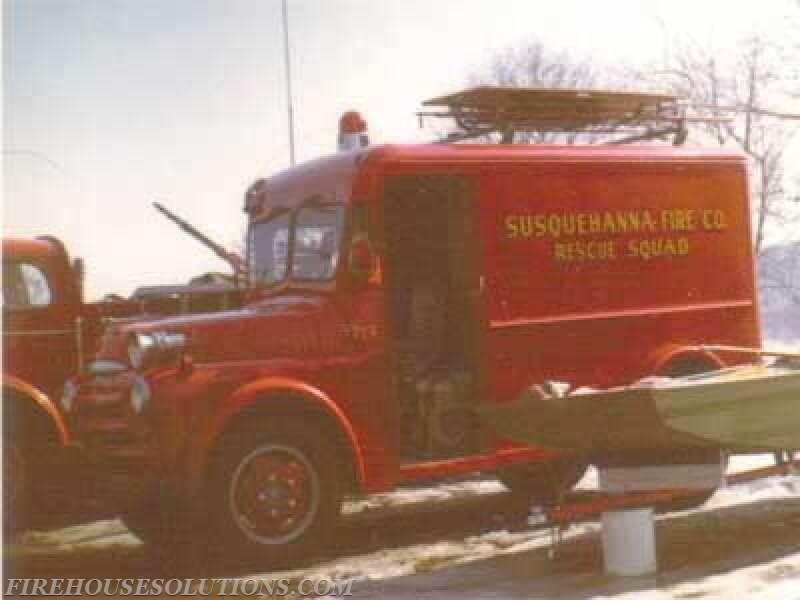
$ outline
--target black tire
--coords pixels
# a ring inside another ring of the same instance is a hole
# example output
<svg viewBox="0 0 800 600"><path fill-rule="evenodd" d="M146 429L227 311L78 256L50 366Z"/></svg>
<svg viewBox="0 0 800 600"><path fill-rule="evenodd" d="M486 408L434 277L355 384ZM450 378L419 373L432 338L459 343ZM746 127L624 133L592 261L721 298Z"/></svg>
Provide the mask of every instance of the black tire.
<svg viewBox="0 0 800 600"><path fill-rule="evenodd" d="M189 517L190 512L189 507L182 506L175 498L156 492L127 503L119 516L129 530L152 550L158 553L167 552L172 552L177 548L190 545L197 538L192 533Z"/></svg>
<svg viewBox="0 0 800 600"><path fill-rule="evenodd" d="M30 519L33 496L33 483L35 476L31 460L32 455L29 449L9 439L4 434L3 441L3 533L7 536L13 535L26 528Z"/></svg>
<svg viewBox="0 0 800 600"><path fill-rule="evenodd" d="M60 450L49 438L45 418L30 411L27 405L18 403L27 401L10 394L4 398L2 443L3 457L3 530L6 535L13 535L32 526L40 515L39 503L44 485L48 480L43 467L45 458Z"/></svg>
<svg viewBox="0 0 800 600"><path fill-rule="evenodd" d="M226 550L244 556L256 556L274 566L295 565L308 559L331 542L341 505L342 483L340 461L336 448L312 422L302 422L299 418L279 417L259 421L256 425L227 437L211 475L209 493L212 517Z"/></svg>
<svg viewBox="0 0 800 600"><path fill-rule="evenodd" d="M510 467L499 472L498 476L503 484L514 494L526 496L532 504L548 507L560 505L565 496L583 477L588 467L588 463L578 458L570 458L538 463L527 463Z"/></svg>

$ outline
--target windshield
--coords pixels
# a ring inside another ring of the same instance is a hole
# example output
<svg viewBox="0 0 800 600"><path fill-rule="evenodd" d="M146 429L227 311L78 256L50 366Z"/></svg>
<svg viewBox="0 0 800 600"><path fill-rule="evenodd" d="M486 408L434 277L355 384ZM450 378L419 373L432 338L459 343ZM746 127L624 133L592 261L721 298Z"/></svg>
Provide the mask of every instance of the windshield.
<svg viewBox="0 0 800 600"><path fill-rule="evenodd" d="M343 218L343 206L328 204L302 207L293 213L288 211L279 213L264 222L252 224L250 230L250 268L254 283L272 285L288 278L307 281L323 281L333 278L338 261Z"/></svg>

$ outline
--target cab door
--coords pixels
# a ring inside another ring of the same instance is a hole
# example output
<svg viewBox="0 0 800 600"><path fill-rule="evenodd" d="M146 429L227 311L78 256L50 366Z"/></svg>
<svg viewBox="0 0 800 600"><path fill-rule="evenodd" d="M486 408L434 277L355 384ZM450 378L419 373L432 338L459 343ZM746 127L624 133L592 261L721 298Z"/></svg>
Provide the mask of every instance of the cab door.
<svg viewBox="0 0 800 600"><path fill-rule="evenodd" d="M3 343L4 371L34 385L52 398L58 398L64 381L78 370L75 321L78 303L64 290L58 277L53 275L52 265L45 261L22 259L6 256L3 265Z"/></svg>
<svg viewBox="0 0 800 600"><path fill-rule="evenodd" d="M384 277L385 258L383 252L379 223L381 216L374 202L363 199L353 201L348 219L342 286L346 293L344 320L342 334L349 364L347 369L354 422L358 423L366 469L368 491L385 489L395 484L399 477L399 428L400 414L395 392L396 373L393 365L387 316L387 294Z"/></svg>

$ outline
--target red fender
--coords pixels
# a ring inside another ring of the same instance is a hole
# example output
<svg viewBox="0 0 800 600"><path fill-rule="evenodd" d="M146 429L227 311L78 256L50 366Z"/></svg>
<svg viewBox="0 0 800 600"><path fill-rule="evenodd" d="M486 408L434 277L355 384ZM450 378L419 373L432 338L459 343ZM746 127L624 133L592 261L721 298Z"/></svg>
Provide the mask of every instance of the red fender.
<svg viewBox="0 0 800 600"><path fill-rule="evenodd" d="M256 404L263 396L287 393L301 397L321 408L334 419L345 434L354 458L357 478L360 483L365 480L365 462L357 436L351 422L337 405L322 391L308 384L286 377L275 376L257 380L241 387L221 405L221 410L214 416L204 438L205 442L204 451L212 448L228 422L243 410ZM196 464L197 469L203 469L205 464ZM203 470L199 470L194 473L199 476Z"/></svg>
<svg viewBox="0 0 800 600"><path fill-rule="evenodd" d="M49 397L37 388L21 379L7 374L3 374L2 383L4 390L11 390L22 396L30 398L49 418L58 435L61 444L67 446L70 442L70 437L63 418L53 402Z"/></svg>
<svg viewBox="0 0 800 600"><path fill-rule="evenodd" d="M653 366L651 372L655 374L662 373L669 364L684 359L693 359L713 365L717 368L722 368L728 365L714 352L703 350L693 347L671 345L664 348L662 348L656 353L655 358L652 362Z"/></svg>

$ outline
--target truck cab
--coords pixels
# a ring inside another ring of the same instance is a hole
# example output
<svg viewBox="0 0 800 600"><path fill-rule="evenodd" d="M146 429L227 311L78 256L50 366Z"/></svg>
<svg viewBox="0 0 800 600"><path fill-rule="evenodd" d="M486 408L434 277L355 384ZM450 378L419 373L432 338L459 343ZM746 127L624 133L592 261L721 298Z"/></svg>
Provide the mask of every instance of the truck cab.
<svg viewBox="0 0 800 600"><path fill-rule="evenodd" d="M58 457L70 439L58 403L64 382L81 367L83 306L79 273L70 262L63 244L54 238L3 239L3 451L4 524L11 528L24 524L48 461Z"/></svg>

